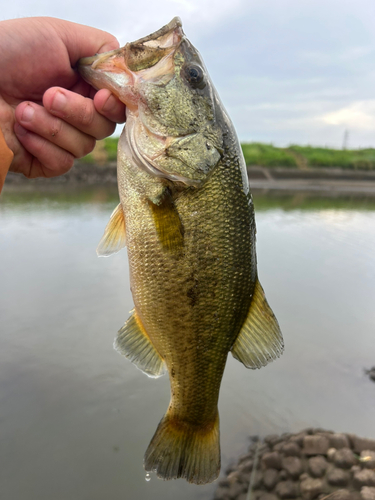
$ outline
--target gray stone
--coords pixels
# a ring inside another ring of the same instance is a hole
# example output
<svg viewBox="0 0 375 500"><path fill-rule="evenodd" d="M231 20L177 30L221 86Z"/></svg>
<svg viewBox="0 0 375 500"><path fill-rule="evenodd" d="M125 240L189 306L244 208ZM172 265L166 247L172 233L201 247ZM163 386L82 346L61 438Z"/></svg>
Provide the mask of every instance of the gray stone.
<svg viewBox="0 0 375 500"><path fill-rule="evenodd" d="M327 471L328 464L327 460L322 456L314 456L316 457L311 457L308 461L308 463L309 469L313 477L322 477L325 473L326 469Z"/></svg>
<svg viewBox="0 0 375 500"><path fill-rule="evenodd" d="M329 448L327 452L327 457L329 461L333 461L334 456L337 450L335 449L337 448Z"/></svg>
<svg viewBox="0 0 375 500"><path fill-rule="evenodd" d="M286 470L281 470L279 474L279 480L284 481L288 479L289 479L288 472L287 474Z"/></svg>
<svg viewBox="0 0 375 500"><path fill-rule="evenodd" d="M375 500L375 487L371 487L365 486L361 488L361 496L363 500Z"/></svg>
<svg viewBox="0 0 375 500"><path fill-rule="evenodd" d="M246 492L248 488L243 484L238 482L233 482L235 483L232 483L229 489L229 494L231 498L236 499L242 492Z"/></svg>
<svg viewBox="0 0 375 500"><path fill-rule="evenodd" d="M275 489L275 491L280 498L283 499L288 499L297 498L298 496L299 490L298 483L288 480L286 481L282 481L278 483Z"/></svg>
<svg viewBox="0 0 375 500"><path fill-rule="evenodd" d="M309 475L307 472L305 472L301 474L299 478L300 481L302 481L311 477Z"/></svg>
<svg viewBox="0 0 375 500"><path fill-rule="evenodd" d="M362 496L361 495L360 491L352 490L351 493L351 500L363 500Z"/></svg>
<svg viewBox="0 0 375 500"><path fill-rule="evenodd" d="M259 499L265 492L262 490L255 490L253 489L251 496L252 499L255 500L259 500Z"/></svg>
<svg viewBox="0 0 375 500"><path fill-rule="evenodd" d="M360 456L360 460L364 468L375 469L375 452L370 450L365 450L361 452Z"/></svg>
<svg viewBox="0 0 375 500"><path fill-rule="evenodd" d="M272 447L277 444L284 440L283 439L283 438L276 434L272 434L265 437L264 440L268 445Z"/></svg>
<svg viewBox="0 0 375 500"><path fill-rule="evenodd" d="M237 500L247 500L247 491L246 493L242 493L238 496Z"/></svg>
<svg viewBox="0 0 375 500"><path fill-rule="evenodd" d="M301 447L302 447L304 438L307 434L306 430L292 436L291 437L289 440L291 442L295 442Z"/></svg>
<svg viewBox="0 0 375 500"><path fill-rule="evenodd" d="M327 480L331 485L336 486L346 486L348 483L350 479L350 474L346 471L343 470L339 468L333 468L327 472Z"/></svg>
<svg viewBox="0 0 375 500"><path fill-rule="evenodd" d="M214 499L217 500L228 500L230 499L229 492L229 488L220 486L218 486L215 491L214 495Z"/></svg>
<svg viewBox="0 0 375 500"><path fill-rule="evenodd" d="M252 453L247 453L245 454L240 456L238 460L238 464L240 464L254 458Z"/></svg>
<svg viewBox="0 0 375 500"><path fill-rule="evenodd" d="M355 466L356 461L355 457L351 449L346 447L347 448L342 448L336 451L336 452L333 457L333 461L336 466L341 468L350 469L354 464Z"/></svg>
<svg viewBox="0 0 375 500"><path fill-rule="evenodd" d="M220 480L218 484L219 484L220 487L225 487L229 488L230 484L231 483L227 480L229 479L223 478L225 479Z"/></svg>
<svg viewBox="0 0 375 500"><path fill-rule="evenodd" d="M253 483L251 484L251 488L255 490L261 487L263 480L263 475L261 471L257 471L253 480Z"/></svg>
<svg viewBox="0 0 375 500"><path fill-rule="evenodd" d="M266 493L268 492L264 493L259 497L259 500L278 500L278 499L277 495L270 493Z"/></svg>
<svg viewBox="0 0 375 500"><path fill-rule="evenodd" d="M329 500L352 500L352 496L350 491L347 489L338 489L329 495Z"/></svg>
<svg viewBox="0 0 375 500"><path fill-rule="evenodd" d="M330 446L330 447L338 449L345 448L350 448L350 442L348 438L345 434L341 433L335 433L329 436Z"/></svg>
<svg viewBox="0 0 375 500"><path fill-rule="evenodd" d="M302 497L306 500L311 500L315 499L318 495L324 492L324 484L322 480L318 479L308 478L301 482L300 486L301 492Z"/></svg>
<svg viewBox="0 0 375 500"><path fill-rule="evenodd" d="M281 452L286 456L296 456L300 457L301 455L301 448L296 441L289 441L285 443L284 442L281 448Z"/></svg>
<svg viewBox="0 0 375 500"><path fill-rule="evenodd" d="M242 483L246 483L244 484L249 485L250 480L252 472L245 473L241 472L243 473L240 473L239 481Z"/></svg>
<svg viewBox="0 0 375 500"><path fill-rule="evenodd" d="M368 450L375 451L375 440L371 439L361 438L355 435L351 434L348 435L348 436L351 442L352 447L354 451L355 452L359 454L361 451Z"/></svg>
<svg viewBox="0 0 375 500"><path fill-rule="evenodd" d="M306 435L303 440L303 452L307 455L325 455L329 448L329 441L327 437L322 435Z"/></svg>
<svg viewBox="0 0 375 500"><path fill-rule="evenodd" d="M258 452L259 456L262 456L263 454L271 452L271 448L265 443L264 443L258 448Z"/></svg>
<svg viewBox="0 0 375 500"><path fill-rule="evenodd" d="M273 446L273 451L277 451L280 452L284 445L285 444L284 441L282 441L278 443Z"/></svg>
<svg viewBox="0 0 375 500"><path fill-rule="evenodd" d="M288 474L294 479L298 479L303 470L302 464L300 459L298 457L294 456L288 456L282 459L282 468L287 471Z"/></svg>
<svg viewBox="0 0 375 500"><path fill-rule="evenodd" d="M356 487L370 486L373 487L375 486L375 470L365 469L364 469L354 473L353 482Z"/></svg>
<svg viewBox="0 0 375 500"><path fill-rule="evenodd" d="M273 452L269 452L264 454L261 460L262 467L264 468L268 468L281 469L281 456L279 452L275 451Z"/></svg>
<svg viewBox="0 0 375 500"><path fill-rule="evenodd" d="M244 461L239 465L238 470L242 473L247 473L252 471L253 465L253 460L251 459L247 459L249 460Z"/></svg>
<svg viewBox="0 0 375 500"><path fill-rule="evenodd" d="M240 477L240 474L238 470L231 472L227 477L228 483L229 481L229 486L230 486L234 483L239 481Z"/></svg>
<svg viewBox="0 0 375 500"><path fill-rule="evenodd" d="M274 488L278 481L279 477L279 473L276 469L270 468L264 472L263 477L263 483L267 490L271 490Z"/></svg>

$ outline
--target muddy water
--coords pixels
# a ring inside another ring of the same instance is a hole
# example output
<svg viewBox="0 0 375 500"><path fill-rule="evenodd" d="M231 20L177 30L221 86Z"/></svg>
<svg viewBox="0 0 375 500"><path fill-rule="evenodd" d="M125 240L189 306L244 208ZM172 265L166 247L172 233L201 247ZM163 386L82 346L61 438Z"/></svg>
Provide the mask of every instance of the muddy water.
<svg viewBox="0 0 375 500"><path fill-rule="evenodd" d="M113 338L126 319L131 308L126 250L105 260L96 258L95 248L117 199L115 189L99 189L29 193L5 188L0 203L0 472L1 497L8 500L104 500L210 499L214 486L196 487L182 481L164 482L152 477L147 483L142 465L143 454L169 402L168 379L150 380L112 349ZM260 371L248 371L230 356L223 381L220 402L222 456L224 465L246 448L246 436L297 430L307 426L317 426L375 437L375 384L365 377L363 369L375 365L374 325L375 321L375 199L311 197L255 193L259 276L284 333L286 350L282 358Z"/></svg>

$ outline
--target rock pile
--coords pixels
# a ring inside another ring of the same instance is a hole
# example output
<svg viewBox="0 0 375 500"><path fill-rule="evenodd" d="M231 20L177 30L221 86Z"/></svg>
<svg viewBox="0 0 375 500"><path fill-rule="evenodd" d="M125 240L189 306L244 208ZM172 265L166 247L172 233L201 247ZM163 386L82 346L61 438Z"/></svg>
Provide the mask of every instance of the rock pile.
<svg viewBox="0 0 375 500"><path fill-rule="evenodd" d="M355 435L336 433L319 429L307 429L297 434L268 435L262 443L253 438L248 453L240 458L237 464L227 469L227 477L220 481L214 495L214 500L247 500L250 488L252 500L375 500L375 440L361 438Z"/></svg>

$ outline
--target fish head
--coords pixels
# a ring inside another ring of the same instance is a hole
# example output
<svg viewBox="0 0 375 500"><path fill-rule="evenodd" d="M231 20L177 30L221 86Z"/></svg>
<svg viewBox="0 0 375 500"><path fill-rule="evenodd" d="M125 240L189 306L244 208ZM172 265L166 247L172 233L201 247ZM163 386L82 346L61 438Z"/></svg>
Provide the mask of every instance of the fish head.
<svg viewBox="0 0 375 500"><path fill-rule="evenodd" d="M154 33L113 51L81 59L78 68L83 77L97 89L108 88L127 106L126 143L134 163L152 175L183 183L188 186L199 187L208 177L221 158L223 147L222 129L219 118L220 112L220 103L200 54L186 38L179 18L174 18L170 23Z"/></svg>

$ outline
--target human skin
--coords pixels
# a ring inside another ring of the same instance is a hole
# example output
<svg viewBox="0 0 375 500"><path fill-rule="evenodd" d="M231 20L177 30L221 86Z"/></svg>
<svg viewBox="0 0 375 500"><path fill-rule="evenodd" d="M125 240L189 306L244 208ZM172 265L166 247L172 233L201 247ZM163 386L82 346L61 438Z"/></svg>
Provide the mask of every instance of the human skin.
<svg viewBox="0 0 375 500"><path fill-rule="evenodd" d="M110 34L94 28L54 18L41 17L0 21L0 126L7 144L14 156L9 170L24 174L27 178L42 177L52 177L64 174L72 167L74 159L84 156L93 150L96 141L112 134L117 124L125 121L125 106L105 88L97 92L81 78L74 68L78 60L82 57L119 48L119 42Z"/></svg>

